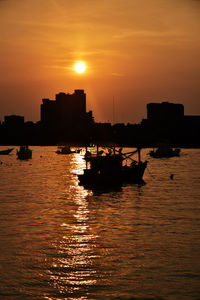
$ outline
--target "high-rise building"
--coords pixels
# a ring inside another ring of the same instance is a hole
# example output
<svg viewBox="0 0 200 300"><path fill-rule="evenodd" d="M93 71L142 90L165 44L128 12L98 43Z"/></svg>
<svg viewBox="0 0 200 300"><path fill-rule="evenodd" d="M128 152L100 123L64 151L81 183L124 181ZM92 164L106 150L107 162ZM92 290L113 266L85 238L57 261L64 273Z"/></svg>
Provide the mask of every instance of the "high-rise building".
<svg viewBox="0 0 200 300"><path fill-rule="evenodd" d="M62 92L56 95L56 99L54 100L46 99L42 99L41 110L41 123L46 126L55 127L60 127L62 128L68 125L76 124L80 124L80 126L93 122L92 111L86 112L86 95L83 90L75 90L73 94L67 94Z"/></svg>
<svg viewBox="0 0 200 300"><path fill-rule="evenodd" d="M78 89L72 94L62 92L55 95L55 100L46 99L42 99L41 110L41 119L40 123L43 134L43 140L46 140L46 143L53 140L53 141L58 143L68 141L85 141L90 139L92 135L93 126L94 122L92 114L92 111L86 112L86 95L83 90Z"/></svg>
<svg viewBox="0 0 200 300"><path fill-rule="evenodd" d="M148 119L153 121L157 120L161 120L166 121L171 120L169 121L181 119L184 117L184 107L182 104L178 104L166 102L161 102L163 103L151 103L147 104L147 117Z"/></svg>

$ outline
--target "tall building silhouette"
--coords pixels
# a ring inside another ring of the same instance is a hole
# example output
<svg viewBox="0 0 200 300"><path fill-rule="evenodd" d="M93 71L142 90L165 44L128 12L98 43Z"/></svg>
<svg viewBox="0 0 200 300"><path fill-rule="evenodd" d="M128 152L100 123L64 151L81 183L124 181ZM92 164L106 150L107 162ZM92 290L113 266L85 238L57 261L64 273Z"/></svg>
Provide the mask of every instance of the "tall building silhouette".
<svg viewBox="0 0 200 300"><path fill-rule="evenodd" d="M78 122L78 123L83 125L85 122L93 122L92 111L86 112L86 95L83 90L75 90L73 94L67 94L62 92L56 95L56 99L54 100L46 99L42 99L41 110L41 122L48 126L56 126L60 125L61 127L69 124Z"/></svg>
<svg viewBox="0 0 200 300"><path fill-rule="evenodd" d="M41 124L44 130L53 136L56 136L58 139L63 140L67 138L70 139L74 139L86 136L87 132L92 130L92 126L94 122L92 114L92 111L86 112L86 95L82 89L76 89L73 94L65 93L61 92L55 95L55 100L51 100L46 98L42 99L41 110Z"/></svg>
<svg viewBox="0 0 200 300"><path fill-rule="evenodd" d="M156 121L161 120L166 121L171 120L169 121L181 119L184 117L184 107L182 104L178 104L167 102L163 102L161 103L151 103L147 104L147 117L148 119L153 121L158 120Z"/></svg>
<svg viewBox="0 0 200 300"><path fill-rule="evenodd" d="M199 145L200 118L200 116L193 116L184 115L184 108L183 104L179 104L167 102L163 102L161 103L151 103L147 104L147 119L143 119L141 123L143 129L146 134L146 137L148 137L155 141L167 140L173 143L181 145L186 145L195 147Z"/></svg>

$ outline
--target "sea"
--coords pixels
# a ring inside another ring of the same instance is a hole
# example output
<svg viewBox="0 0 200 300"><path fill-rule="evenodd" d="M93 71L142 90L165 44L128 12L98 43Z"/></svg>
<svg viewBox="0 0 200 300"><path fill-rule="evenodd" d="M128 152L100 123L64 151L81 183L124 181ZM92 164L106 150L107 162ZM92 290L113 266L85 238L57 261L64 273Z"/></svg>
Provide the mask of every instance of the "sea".
<svg viewBox="0 0 200 300"><path fill-rule="evenodd" d="M149 149L142 150L142 160L148 160L148 166L144 175L144 185L126 184L120 190L98 191L88 190L78 184L77 174L81 174L85 168L84 153L65 155L56 154L57 147L42 147L32 146L33 153L31 161L18 161L16 154L17 146L10 155L0 156L0 300L59 300L68 299L72 300L103 299L133 299L137 300L158 299L200 299L200 149L181 149L180 157L161 159L152 158L148 155ZM128 152L135 149L124 148L123 151ZM0 149L10 148L1 145ZM173 180L169 177L174 174Z"/></svg>

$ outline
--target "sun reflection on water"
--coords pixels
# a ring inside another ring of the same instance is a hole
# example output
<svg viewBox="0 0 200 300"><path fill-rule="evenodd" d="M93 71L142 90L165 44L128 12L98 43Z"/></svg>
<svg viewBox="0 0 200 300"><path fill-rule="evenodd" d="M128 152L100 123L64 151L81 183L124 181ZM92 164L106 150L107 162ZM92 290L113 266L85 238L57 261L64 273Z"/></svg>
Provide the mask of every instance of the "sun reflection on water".
<svg viewBox="0 0 200 300"><path fill-rule="evenodd" d="M87 198L90 194L90 192L84 189L77 184L72 184L69 189L73 197L72 200L76 208L68 220L61 223L60 227L63 233L61 238L55 246L56 248L56 254L52 261L49 273L51 285L69 300L71 295L79 294L84 288L84 290L91 286L96 284L95 276L96 272L93 267L93 262L98 258L93 249L96 247L96 240L97 236L93 233L90 224L89 214L90 212L88 206ZM73 173L77 172L77 163L82 163L80 157L76 156L75 168L71 169ZM75 299L86 299L81 297L74 298Z"/></svg>

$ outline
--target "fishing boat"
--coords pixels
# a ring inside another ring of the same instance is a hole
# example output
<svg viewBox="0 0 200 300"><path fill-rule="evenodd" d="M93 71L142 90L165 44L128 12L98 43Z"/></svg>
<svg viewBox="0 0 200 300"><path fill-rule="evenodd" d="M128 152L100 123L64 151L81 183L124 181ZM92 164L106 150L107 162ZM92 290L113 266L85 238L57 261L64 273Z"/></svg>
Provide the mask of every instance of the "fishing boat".
<svg viewBox="0 0 200 300"><path fill-rule="evenodd" d="M20 146L20 148L21 149L17 150L17 158L21 160L27 160L32 158L32 150L27 147L29 146Z"/></svg>
<svg viewBox="0 0 200 300"><path fill-rule="evenodd" d="M11 151L15 148L11 148L4 150L0 150L0 155L7 155L11 153Z"/></svg>
<svg viewBox="0 0 200 300"><path fill-rule="evenodd" d="M149 153L150 156L156 158L167 158L171 157L178 156L180 155L180 151L182 151L178 148L173 148L169 145L162 145L160 146L156 149L155 150L151 150Z"/></svg>
<svg viewBox="0 0 200 300"><path fill-rule="evenodd" d="M107 151L103 150L99 151L98 148L96 153L85 157L86 163L86 168L82 174L78 174L79 184L87 188L103 188L118 187L123 185L123 183L143 183L143 175L145 171L147 165L147 161L142 162L140 158L140 153L141 149L138 148L136 151L126 153L122 153L122 149L118 150L110 147ZM131 155L138 153L138 161L134 160ZM128 166L127 161L130 160L130 164ZM126 161L126 164L123 163Z"/></svg>
<svg viewBox="0 0 200 300"><path fill-rule="evenodd" d="M71 150L70 146L59 146L56 152L58 154L69 154L76 153L80 153L81 149Z"/></svg>

